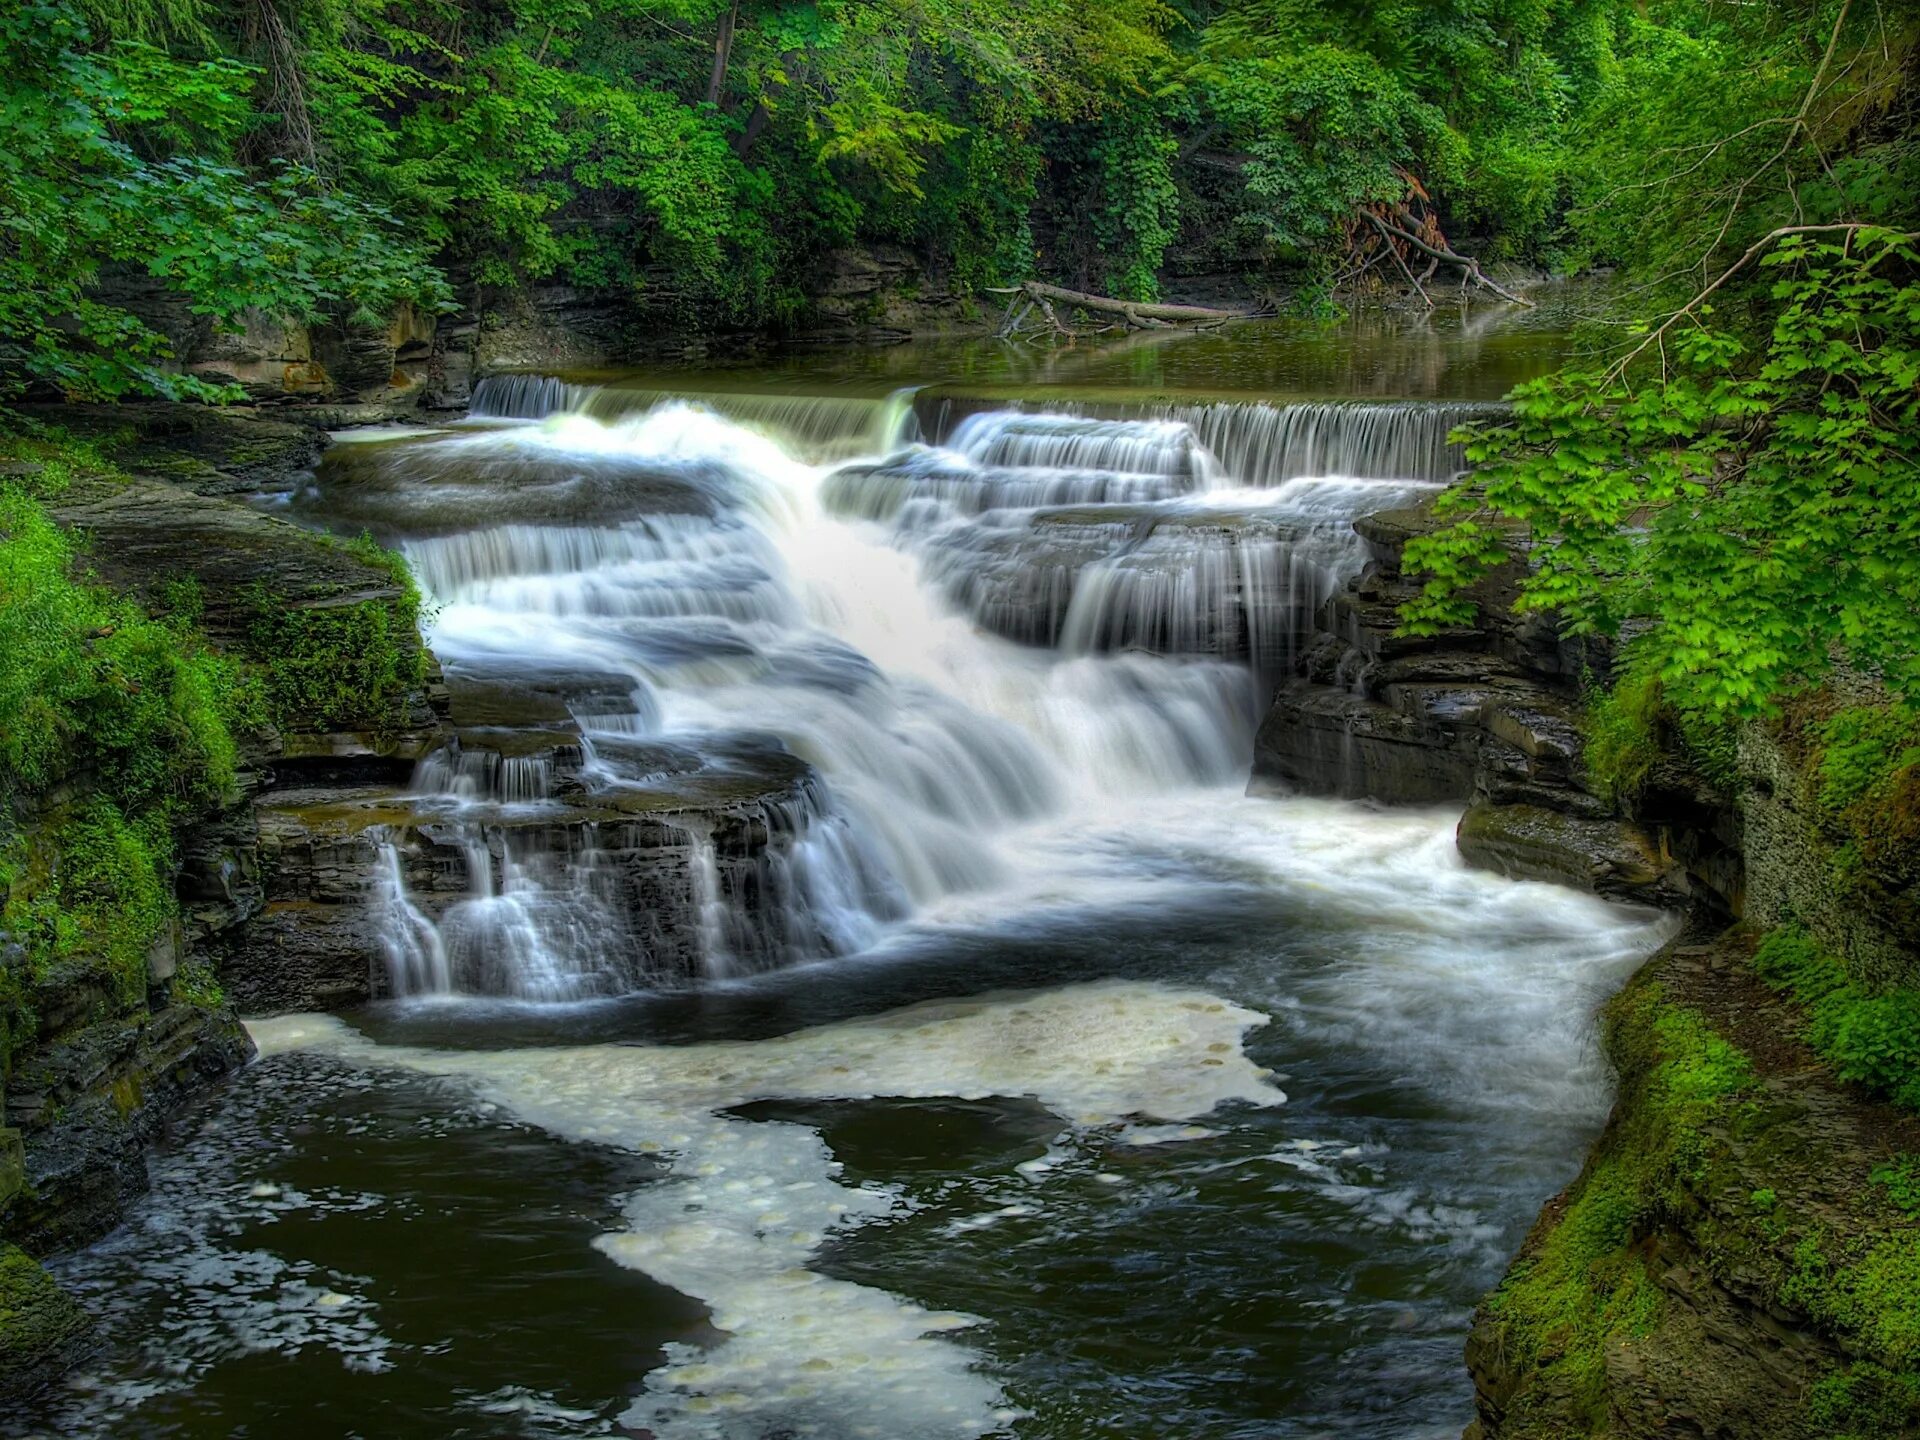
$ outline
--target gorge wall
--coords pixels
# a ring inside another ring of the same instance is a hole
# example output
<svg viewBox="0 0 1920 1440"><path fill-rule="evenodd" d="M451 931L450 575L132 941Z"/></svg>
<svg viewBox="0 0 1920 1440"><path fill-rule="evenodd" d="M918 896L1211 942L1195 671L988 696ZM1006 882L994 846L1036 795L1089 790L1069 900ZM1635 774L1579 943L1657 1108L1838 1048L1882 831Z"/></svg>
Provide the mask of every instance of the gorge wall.
<svg viewBox="0 0 1920 1440"><path fill-rule="evenodd" d="M1281 685L1260 734L1255 781L1389 802L1465 802L1458 847L1471 864L1686 912L1687 926L1603 1009L1601 1034L1621 1087L1609 1125L1574 1183L1548 1204L1501 1285L1478 1310L1468 1350L1478 1413L1468 1440L1571 1440L1575 1437L1895 1437L1920 1426L1920 1346L1912 1326L1911 1287L1920 1277L1920 1195L1913 1184L1920 1120L1865 1084L1871 1062L1835 1063L1831 1032L1881 1026L1890 1070L1920 970L1920 930L1912 921L1911 774L1864 831L1825 803L1807 715L1744 728L1733 775L1710 782L1673 736L1631 797L1609 797L1583 764L1580 707L1585 677L1607 673L1605 651L1562 642L1542 620L1511 613L1512 571L1483 586L1479 627L1425 639L1398 635L1396 608L1412 591L1398 564L1402 545L1433 521L1417 508L1378 514L1357 522L1375 557L1366 573L1322 607L1296 676ZM1808 999L1849 1007L1839 1019L1813 1020Z"/></svg>

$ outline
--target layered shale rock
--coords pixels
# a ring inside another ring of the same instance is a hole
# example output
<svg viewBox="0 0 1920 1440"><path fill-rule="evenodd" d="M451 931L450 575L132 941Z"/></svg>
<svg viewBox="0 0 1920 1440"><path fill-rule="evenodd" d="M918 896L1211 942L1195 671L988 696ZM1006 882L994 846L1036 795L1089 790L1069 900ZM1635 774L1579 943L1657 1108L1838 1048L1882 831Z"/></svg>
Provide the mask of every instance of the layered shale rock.
<svg viewBox="0 0 1920 1440"><path fill-rule="evenodd" d="M1513 877L1560 881L1611 898L1665 906L1682 903L1703 883L1674 844L1665 795L1628 816L1595 791L1581 763L1579 682L1606 657L1560 639L1547 619L1513 615L1514 571L1495 575L1479 589L1480 619L1474 627L1421 636L1400 634L1399 608L1419 587L1400 571L1404 544L1436 523L1424 507L1379 512L1354 523L1373 557L1364 573L1321 605L1293 676L1280 684L1256 741L1254 783L1301 791L1406 804L1465 803L1458 839L1468 860Z"/></svg>

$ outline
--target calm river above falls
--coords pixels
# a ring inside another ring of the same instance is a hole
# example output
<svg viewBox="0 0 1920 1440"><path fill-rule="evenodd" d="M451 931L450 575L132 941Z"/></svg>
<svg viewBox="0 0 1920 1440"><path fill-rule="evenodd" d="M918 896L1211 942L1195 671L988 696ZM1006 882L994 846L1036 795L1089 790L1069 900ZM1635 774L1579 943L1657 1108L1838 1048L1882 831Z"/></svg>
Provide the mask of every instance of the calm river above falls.
<svg viewBox="0 0 1920 1440"><path fill-rule="evenodd" d="M256 1022L262 1058L172 1137L126 1227L58 1271L105 1320L107 1344L31 1432L71 1436L653 1436L668 1440L1457 1436L1472 1408L1460 1353L1469 1318L1546 1198L1572 1176L1607 1107L1591 1014L1669 930L1665 918L1466 869L1452 847L1456 814L1247 793L1255 726L1308 612L1366 561L1350 520L1437 488L1460 463L1446 430L1560 356L1550 320L1474 327L1449 319L1316 331L1276 324L1046 355L986 341L802 354L748 369L482 382L472 418L437 430L345 432L286 512L402 547L426 593L461 743L421 764L406 813L381 815L389 1000L357 1013ZM673 929L632 903L634 815L676 839L687 921ZM462 897L423 893L409 857L426 834L486 879Z"/></svg>

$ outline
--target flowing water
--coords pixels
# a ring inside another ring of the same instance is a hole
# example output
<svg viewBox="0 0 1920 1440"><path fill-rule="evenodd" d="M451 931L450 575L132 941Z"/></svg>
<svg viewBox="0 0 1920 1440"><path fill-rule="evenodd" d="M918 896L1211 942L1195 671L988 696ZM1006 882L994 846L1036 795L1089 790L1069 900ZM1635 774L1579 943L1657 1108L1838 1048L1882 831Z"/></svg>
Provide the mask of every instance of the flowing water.
<svg viewBox="0 0 1920 1440"><path fill-rule="evenodd" d="M1446 430L1551 356L1537 334L1482 363L1453 331L1415 383L1278 401L1199 381L1219 356L1129 398L1107 359L1068 377L971 376L952 349L788 361L751 373L497 379L482 386L472 420L436 431L344 434L293 512L401 544L428 597L459 736L378 809L379 905L392 999L351 1015L256 1022L262 1059L164 1146L128 1226L60 1271L104 1318L104 1353L20 1433L78 1435L648 1436L692 1440L1456 1435L1471 1411L1459 1352L1469 1316L1544 1198L1569 1178L1607 1103L1590 1014L1669 928L1664 918L1466 870L1451 845L1455 815L1244 793L1261 700L1317 604L1365 563L1351 520L1432 490L1458 462ZM1337 369L1319 338L1297 341L1302 373Z"/></svg>

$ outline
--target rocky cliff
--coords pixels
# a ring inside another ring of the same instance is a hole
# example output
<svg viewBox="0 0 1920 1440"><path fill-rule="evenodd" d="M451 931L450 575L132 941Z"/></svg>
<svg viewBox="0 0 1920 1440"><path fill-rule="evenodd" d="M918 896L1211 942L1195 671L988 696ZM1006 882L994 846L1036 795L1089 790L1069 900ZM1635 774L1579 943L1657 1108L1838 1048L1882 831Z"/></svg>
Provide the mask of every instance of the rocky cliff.
<svg viewBox="0 0 1920 1440"><path fill-rule="evenodd" d="M1601 1016L1603 1041L1620 1079L1614 1114L1577 1180L1547 1205L1504 1280L1477 1312L1468 1351L1478 1409L1468 1440L1573 1440L1577 1437L1890 1437L1920 1434L1920 1342L1912 1302L1920 1279L1920 1118L1882 1098L1910 1074L1920 1027L1920 932L1909 897L1917 862L1912 769L1875 800L1842 813L1821 792L1816 717L1790 716L1742 733L1735 774L1711 781L1680 744L1667 744L1629 794L1598 784L1583 756L1582 690L1609 662L1605 651L1563 644L1548 624L1511 613L1512 571L1483 587L1477 627L1431 638L1399 635L1396 608L1411 592L1400 548L1433 521L1415 509L1360 520L1374 563L1321 610L1295 676L1282 683L1260 733L1255 782L1398 803L1464 802L1457 843L1467 860L1512 875L1558 881L1620 900L1684 909L1687 931L1649 961Z"/></svg>

